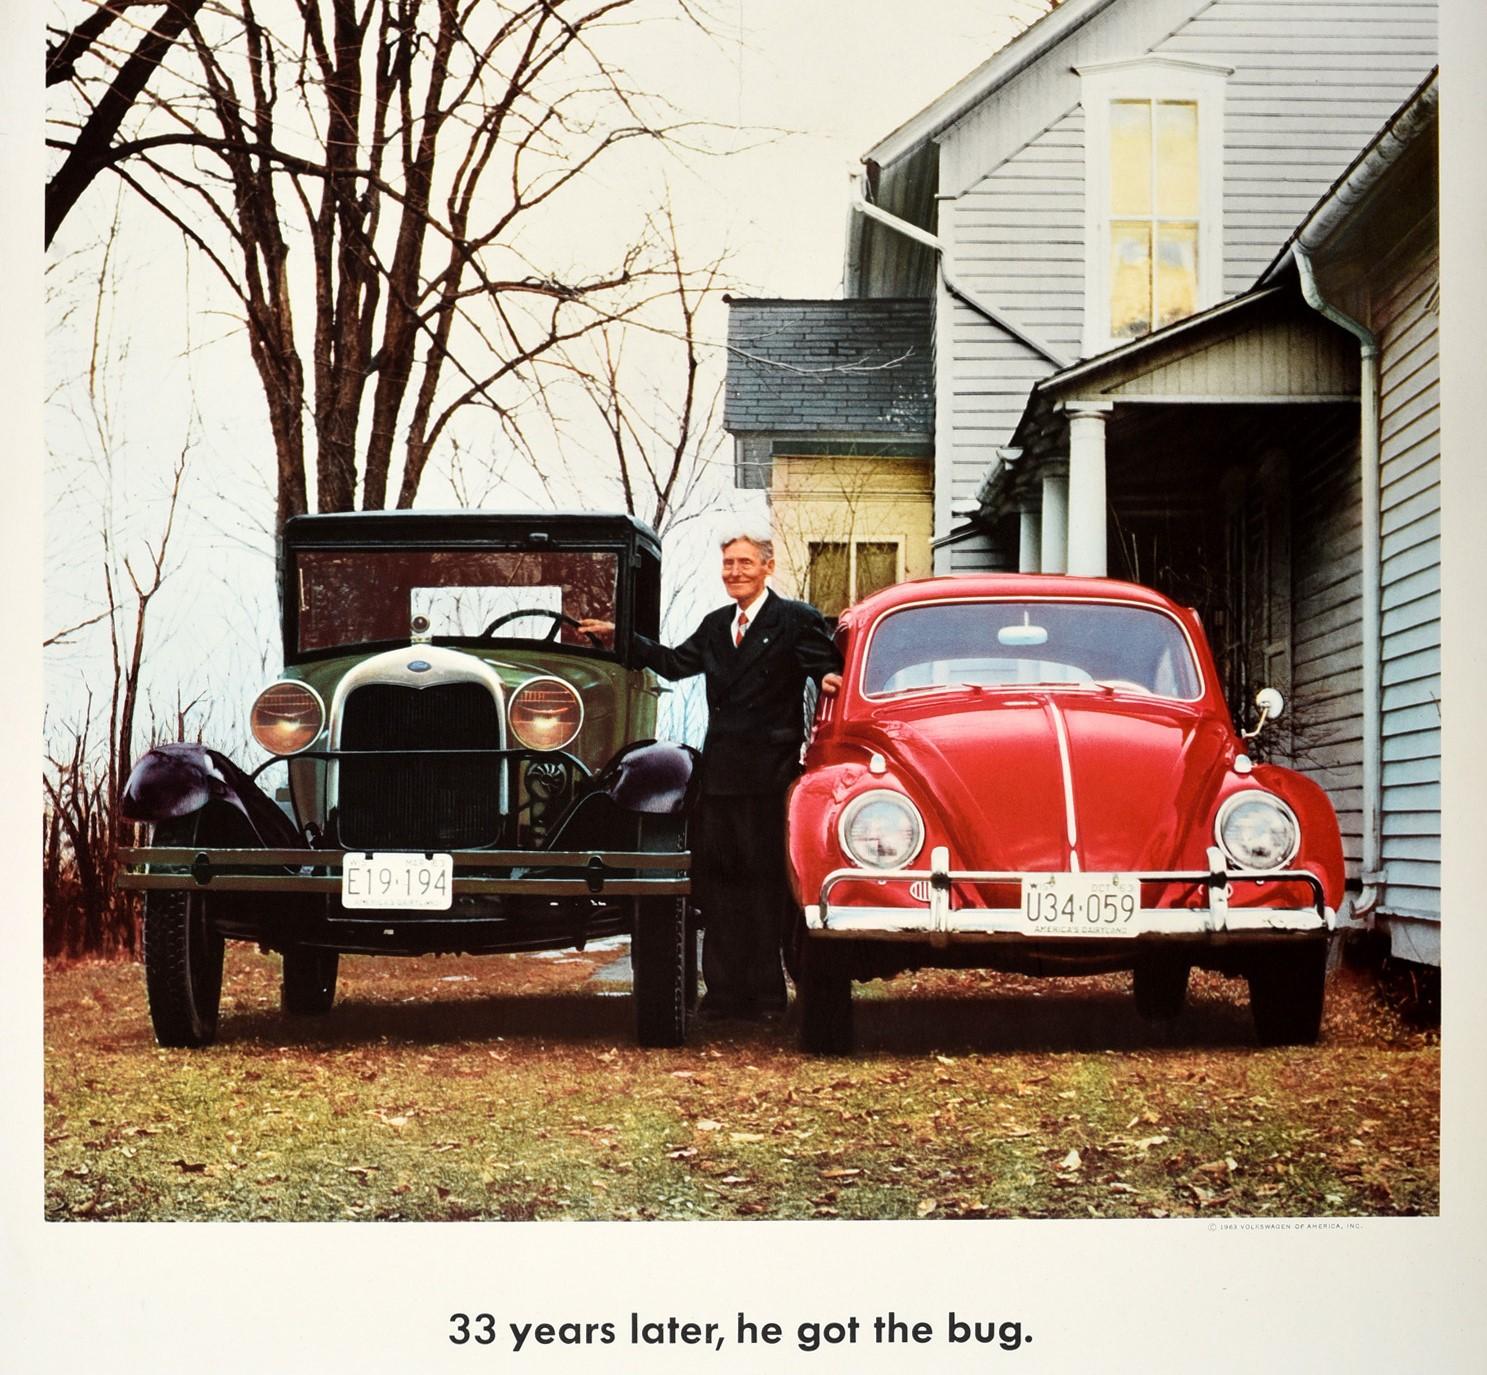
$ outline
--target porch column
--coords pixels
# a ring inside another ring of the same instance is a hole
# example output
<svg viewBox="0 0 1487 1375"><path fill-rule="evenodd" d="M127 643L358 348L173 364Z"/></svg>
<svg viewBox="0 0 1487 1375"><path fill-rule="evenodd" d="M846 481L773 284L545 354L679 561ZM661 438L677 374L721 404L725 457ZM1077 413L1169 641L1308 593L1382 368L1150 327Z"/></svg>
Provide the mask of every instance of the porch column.
<svg viewBox="0 0 1487 1375"><path fill-rule="evenodd" d="M1067 571L1068 529L1068 499L1069 479L1065 472L1058 470L1046 471L1042 481L1041 526L1040 535L1040 566L1043 573L1063 573Z"/></svg>
<svg viewBox="0 0 1487 1375"><path fill-rule="evenodd" d="M1041 568L1041 514L1037 506L1025 502L1020 511L1019 561L1018 572L1039 572Z"/></svg>
<svg viewBox="0 0 1487 1375"><path fill-rule="evenodd" d="M1069 427L1068 549L1067 568L1072 575L1105 576L1107 569L1106 527L1106 419L1113 406L1111 402L1071 402L1065 406Z"/></svg>

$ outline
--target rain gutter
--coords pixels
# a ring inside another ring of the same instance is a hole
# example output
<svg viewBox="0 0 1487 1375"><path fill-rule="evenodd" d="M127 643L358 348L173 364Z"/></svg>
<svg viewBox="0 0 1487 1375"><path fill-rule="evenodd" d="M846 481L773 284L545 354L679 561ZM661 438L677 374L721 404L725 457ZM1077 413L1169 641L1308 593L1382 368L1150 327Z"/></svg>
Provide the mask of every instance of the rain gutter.
<svg viewBox="0 0 1487 1375"><path fill-rule="evenodd" d="M933 251L936 255L940 278L949 294L1059 369L1067 367L1070 361L1011 321L1000 311L978 298L955 277L947 267L943 241L935 235L872 204L865 196L863 173L852 175L853 193L850 208L852 213L874 221ZM858 269L855 239L848 239L853 249L847 265L847 280L852 280Z"/></svg>
<svg viewBox="0 0 1487 1375"><path fill-rule="evenodd" d="M1313 269L1307 229L1300 231L1289 248L1297 267L1303 298L1311 308L1352 335L1360 345L1360 399L1362 716L1363 756L1361 893L1351 901L1351 918L1365 917L1375 909L1384 877L1381 866L1381 756L1382 752L1380 462L1379 344L1372 331L1325 300Z"/></svg>

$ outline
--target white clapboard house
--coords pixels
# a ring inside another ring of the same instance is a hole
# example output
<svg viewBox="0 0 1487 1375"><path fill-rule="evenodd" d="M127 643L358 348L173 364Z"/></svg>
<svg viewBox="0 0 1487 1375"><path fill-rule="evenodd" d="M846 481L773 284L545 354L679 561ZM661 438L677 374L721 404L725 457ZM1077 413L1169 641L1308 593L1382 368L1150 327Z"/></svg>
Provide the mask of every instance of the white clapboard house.
<svg viewBox="0 0 1487 1375"><path fill-rule="evenodd" d="M831 356L821 321L840 318L845 375L861 338L853 302L924 301L933 367L933 416L911 456L932 466L930 540L935 571L1017 569L1117 576L1154 585L1201 610L1238 716L1267 683L1284 692L1290 710L1266 738L1271 756L1311 773L1330 791L1343 826L1356 919L1387 932L1395 955L1439 964L1440 709L1436 5L1429 0L1067 0L867 153L849 224L843 300L795 334L773 302L735 301L729 330L750 342L730 366L726 421L749 479L789 507L804 463L837 452L903 461L889 440L891 387L828 406L769 409L770 369L798 380L797 356ZM795 590L811 595L808 567Z"/></svg>

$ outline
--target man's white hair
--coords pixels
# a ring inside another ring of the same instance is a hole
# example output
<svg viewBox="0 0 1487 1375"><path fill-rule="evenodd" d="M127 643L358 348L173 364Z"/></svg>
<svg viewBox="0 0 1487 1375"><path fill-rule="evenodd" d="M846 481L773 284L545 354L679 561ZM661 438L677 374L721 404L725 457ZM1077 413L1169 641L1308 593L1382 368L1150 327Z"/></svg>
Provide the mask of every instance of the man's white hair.
<svg viewBox="0 0 1487 1375"><path fill-rule="evenodd" d="M741 540L753 544L758 551L762 561L771 561L774 557L774 547L771 534L767 526L755 522L735 520L721 527L720 548L725 549L731 544Z"/></svg>

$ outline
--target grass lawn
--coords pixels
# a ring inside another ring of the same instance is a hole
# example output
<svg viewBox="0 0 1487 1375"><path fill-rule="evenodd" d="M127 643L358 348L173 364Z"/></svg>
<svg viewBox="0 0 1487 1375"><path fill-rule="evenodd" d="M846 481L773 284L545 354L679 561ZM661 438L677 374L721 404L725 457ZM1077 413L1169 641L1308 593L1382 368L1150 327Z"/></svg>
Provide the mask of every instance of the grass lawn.
<svg viewBox="0 0 1487 1375"><path fill-rule="evenodd" d="M53 1219L342 1220L1282 1216L1414 1214L1438 1211L1439 1047L1435 1034L1410 1028L1383 1003L1370 976L1346 967L1333 977L1321 1046L1264 1051L1254 1044L1243 983L1196 974L1190 1008L1173 1027L1153 1028L1136 1017L1126 975L1073 981L937 971L857 988L860 1050L847 1060L803 1057L788 1027L697 1026L686 1049L642 1052L631 1044L628 987L613 975L624 944L556 957L344 959L338 1005L324 1019L287 1019L278 1012L278 958L230 945L219 1044L200 1052L158 1049L150 1031L139 966L89 963L46 971L46 1215Z"/></svg>

